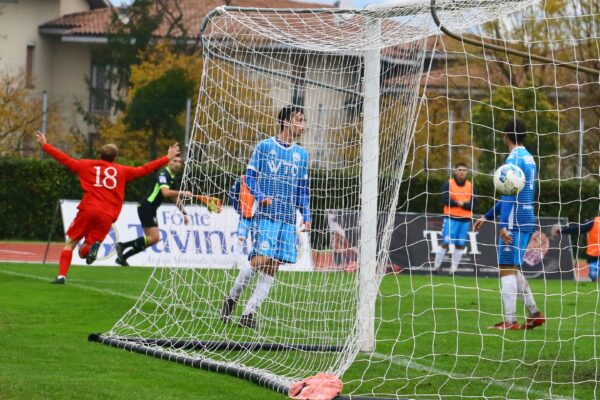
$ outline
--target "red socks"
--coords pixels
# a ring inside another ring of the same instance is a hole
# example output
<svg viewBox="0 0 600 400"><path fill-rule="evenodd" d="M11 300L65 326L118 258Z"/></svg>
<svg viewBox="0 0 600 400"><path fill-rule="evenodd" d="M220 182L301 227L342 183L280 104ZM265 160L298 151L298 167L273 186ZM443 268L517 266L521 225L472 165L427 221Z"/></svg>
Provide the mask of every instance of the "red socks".
<svg viewBox="0 0 600 400"><path fill-rule="evenodd" d="M67 274L71 264L73 251L71 250L63 249L60 256L59 265L59 275L67 277L66 276Z"/></svg>

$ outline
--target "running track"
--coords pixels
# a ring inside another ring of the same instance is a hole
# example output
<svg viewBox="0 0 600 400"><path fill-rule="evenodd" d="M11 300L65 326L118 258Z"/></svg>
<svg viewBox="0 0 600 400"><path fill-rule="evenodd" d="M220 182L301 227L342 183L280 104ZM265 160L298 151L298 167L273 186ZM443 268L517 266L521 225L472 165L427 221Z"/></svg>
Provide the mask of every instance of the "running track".
<svg viewBox="0 0 600 400"><path fill-rule="evenodd" d="M47 244L36 242L0 242L0 262L19 262L42 263L44 259L44 255L46 251ZM46 263L58 263L63 244L51 242L48 251ZM588 270L586 261L579 261L576 273L579 277L579 280L587 280Z"/></svg>
<svg viewBox="0 0 600 400"><path fill-rule="evenodd" d="M33 242L29 243L25 242L0 242L0 262L19 262L42 263L44 259L44 255L46 250L46 243ZM60 253L64 245L61 243L50 243L46 263L58 263Z"/></svg>

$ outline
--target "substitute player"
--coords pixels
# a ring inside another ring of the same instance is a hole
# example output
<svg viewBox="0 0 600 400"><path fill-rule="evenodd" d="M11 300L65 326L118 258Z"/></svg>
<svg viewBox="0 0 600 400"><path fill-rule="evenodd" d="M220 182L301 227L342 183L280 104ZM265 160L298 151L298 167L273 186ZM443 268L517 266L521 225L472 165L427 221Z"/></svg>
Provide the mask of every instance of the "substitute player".
<svg viewBox="0 0 600 400"><path fill-rule="evenodd" d="M243 290L258 271L259 277L253 292L244 309L239 324L243 326L255 329L258 325L253 315L267 296L274 282L274 276L282 263L295 263L297 255L296 240L296 213L298 209L303 217L304 229L309 230L311 226L311 214L309 204L308 152L295 142L303 133L306 125L303 108L295 105L288 105L279 112L278 119L281 129L278 135L259 142L248 164L246 175L246 182L251 193L259 205L253 220L254 232L253 250L250 255L250 267L242 266L229 294L226 298L221 311L221 318L224 323L229 322L231 314Z"/></svg>
<svg viewBox="0 0 600 400"><path fill-rule="evenodd" d="M442 244L438 248L435 255L433 273L437 273L443 261L450 244L455 246L451 262L450 274L454 274L458 268L468 240L468 234L471 224L472 215L476 200L475 190L472 182L467 179L467 168L465 163L456 163L452 178L444 184L442 199L443 211L446 216L444 219L442 229Z"/></svg>
<svg viewBox="0 0 600 400"><path fill-rule="evenodd" d="M175 157L171 159L166 167L160 169L156 175L156 178L147 194L139 203L137 209L138 214L144 233L143 235L133 240L126 242L118 242L115 247L117 254L116 263L123 266L129 266L127 260L134 255L159 242L160 236L157 219L157 210L166 198L171 199L177 206L183 215L185 225L189 225L189 217L184 208L182 200L193 196L192 192L175 190L176 186L176 175L182 168L182 161L181 157ZM209 210L221 212L221 202L219 200L205 196L194 196L204 202L209 204ZM129 251L125 252L129 247Z"/></svg>
<svg viewBox="0 0 600 400"><path fill-rule="evenodd" d="M526 135L526 128L524 123L520 120L515 119L508 122L504 128L503 140L510 153L505 163L517 165L525 173L526 181L523 190L516 196L502 196L500 201L483 216L474 223L474 229L478 230L486 220L492 220L500 215L500 235L498 243L498 260L501 283L501 292L504 311L504 321L489 327L489 329L507 330L532 329L545 323L545 316L539 311L528 283L521 270L524 255L533 232L537 230L537 219L534 212L534 203L537 174L537 168L533 156L523 145ZM516 317L516 303L518 295L524 302L530 316L520 328Z"/></svg>
<svg viewBox="0 0 600 400"><path fill-rule="evenodd" d="M586 252L589 269L589 274L588 276L591 282L597 282L600 270L600 215L594 218L586 221L582 224L572 223L567 226L557 228L553 232L553 234L587 234L587 243Z"/></svg>
<svg viewBox="0 0 600 400"><path fill-rule="evenodd" d="M79 249L79 256L86 259L86 264L92 264L95 260L101 243L120 214L124 198L124 193L127 182L148 174L165 165L179 154L179 145L175 144L169 148L167 155L144 165L140 167L123 166L115 163L118 153L117 147L113 144L107 144L101 147L100 160L74 159L49 144L44 134L36 131L36 140L45 152L78 175L84 195L79 205L77 214L67 231L67 242L61 253L59 261L59 274L52 283L64 284L72 259L72 252L77 243L84 237L84 242Z"/></svg>

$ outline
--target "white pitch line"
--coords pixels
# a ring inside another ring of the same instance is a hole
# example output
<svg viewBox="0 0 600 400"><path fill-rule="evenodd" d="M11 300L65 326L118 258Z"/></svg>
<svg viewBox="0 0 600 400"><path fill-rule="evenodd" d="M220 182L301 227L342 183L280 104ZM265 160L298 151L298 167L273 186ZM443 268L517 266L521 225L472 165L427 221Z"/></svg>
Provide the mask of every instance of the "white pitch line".
<svg viewBox="0 0 600 400"><path fill-rule="evenodd" d="M71 282L68 283L69 286L91 291L98 293L103 294L125 298L133 300L138 300L138 296L134 296L118 292L108 289L103 289ZM10 271L0 270L0 274L1 273L8 275L16 276L38 280L47 282L51 281L46 277Z"/></svg>
<svg viewBox="0 0 600 400"><path fill-rule="evenodd" d="M474 377L462 374L453 373L431 366L427 366L401 356L391 356L375 352L370 355L381 360L387 360L396 365L407 367L414 370L423 371L428 371L437 374L448 376L457 379L484 380L490 380L490 377ZM95 287L73 283L69 283L70 286L103 294L125 298L137 301L139 297L126 294L107 289L100 289ZM491 385L500 387L505 389L509 389L531 394L548 397L549 393L533 389L523 386L510 384L500 381L493 381ZM35 275L2 270L0 272L9 275L17 276L44 281L48 281L48 278ZM576 400L574 397L572 400Z"/></svg>
<svg viewBox="0 0 600 400"><path fill-rule="evenodd" d="M13 254L26 255L34 255L37 253L32 252L22 251L12 250L0 249L0 252Z"/></svg>
<svg viewBox="0 0 600 400"><path fill-rule="evenodd" d="M488 385L500 387L504 389L508 389L535 395L541 398L547 398L552 397L550 393L533 389L527 387L494 380L490 377L475 377L463 374L453 373L431 366L421 364L402 356L391 356L375 352L371 354L373 358L376 358L382 360L388 360L393 364L419 371L427 371L431 373L442 375L457 379L480 380L484 380L489 381ZM572 400L576 400L574 397ZM560 397L556 399L561 399Z"/></svg>

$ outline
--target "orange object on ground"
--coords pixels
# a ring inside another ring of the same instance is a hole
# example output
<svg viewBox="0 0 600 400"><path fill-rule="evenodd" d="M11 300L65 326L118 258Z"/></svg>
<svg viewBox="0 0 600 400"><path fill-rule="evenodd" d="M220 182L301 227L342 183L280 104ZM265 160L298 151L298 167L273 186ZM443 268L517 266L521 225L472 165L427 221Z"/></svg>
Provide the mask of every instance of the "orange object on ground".
<svg viewBox="0 0 600 400"><path fill-rule="evenodd" d="M293 384L290 388L288 394L290 398L304 400L331 400L342 393L343 384L334 374L319 373L314 376L309 377L299 382Z"/></svg>

